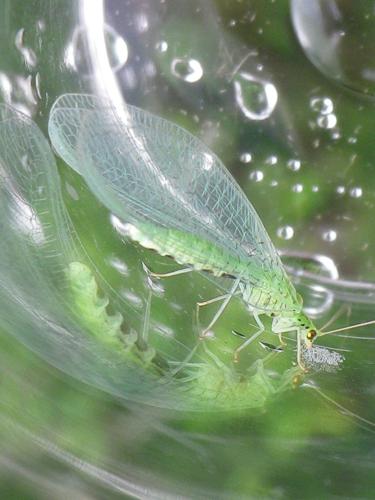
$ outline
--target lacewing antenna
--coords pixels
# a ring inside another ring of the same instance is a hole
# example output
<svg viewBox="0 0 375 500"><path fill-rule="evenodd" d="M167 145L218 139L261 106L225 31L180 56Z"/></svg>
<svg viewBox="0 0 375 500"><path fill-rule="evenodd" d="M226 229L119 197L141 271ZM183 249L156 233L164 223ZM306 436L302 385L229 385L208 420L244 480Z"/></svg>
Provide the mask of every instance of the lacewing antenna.
<svg viewBox="0 0 375 500"><path fill-rule="evenodd" d="M324 332L319 335L320 337L326 335L349 330L370 325L375 324L375 320L372 320L370 321L356 324L341 328L336 329L326 332Z"/></svg>

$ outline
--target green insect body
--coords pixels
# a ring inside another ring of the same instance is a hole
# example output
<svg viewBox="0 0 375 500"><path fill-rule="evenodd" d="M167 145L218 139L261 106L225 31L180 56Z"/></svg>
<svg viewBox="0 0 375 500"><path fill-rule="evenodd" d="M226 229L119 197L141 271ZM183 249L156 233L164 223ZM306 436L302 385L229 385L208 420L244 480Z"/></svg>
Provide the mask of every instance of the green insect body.
<svg viewBox="0 0 375 500"><path fill-rule="evenodd" d="M125 229L128 236L146 248L156 250L160 255L173 257L176 262L182 265L189 265L197 271L208 271L217 276L229 275L233 277L242 276L243 281L239 285L245 303L257 308L275 313L295 307L295 300L291 301L288 293L283 293L282 289L278 290L271 281L267 283L267 277L262 276L262 271L247 259L239 259L206 240L178 230L161 228L151 224L143 223L138 223L137 226L126 224ZM296 312L301 311L301 304L297 304ZM285 278L281 273L280 278Z"/></svg>
<svg viewBox="0 0 375 500"><path fill-rule="evenodd" d="M168 121L130 105L115 108L111 102L90 95L67 94L58 98L50 113L49 134L56 152L75 170L82 175L92 191L111 212L127 223L128 235L142 245L156 250L162 255L170 255L179 263L195 270L209 270L215 275L228 275L234 277L234 285L229 295L240 294L259 327L258 336L264 328L260 316L265 314L273 317L272 328L273 333L297 332L298 360L301 365L301 344L310 347L317 334L315 326L302 311L302 302L286 273L279 257L257 213L236 182L221 162L207 146L185 130Z"/></svg>
<svg viewBox="0 0 375 500"><path fill-rule="evenodd" d="M155 341L155 348L146 342L141 330L135 332L126 328L127 318L117 311L118 303L109 304L106 295L100 290L93 271L80 261L82 249L63 202L59 177L53 155L48 143L37 125L28 117L8 105L0 104L0 161L2 172L0 185L2 205L3 229L1 244L3 292L1 296L3 329L19 339L49 362L70 375L122 398L167 408L195 411L205 409L233 410L241 408L261 407L275 396L295 386L301 372L297 366L287 370L277 377L273 368L268 370L266 358L257 360L246 371L218 362L205 343L196 343L192 350L172 337L163 337L162 345ZM200 241L207 241L210 247L216 248L211 239L190 232L190 244L199 247L204 259L204 251ZM236 263L239 257L218 245L217 258L225 268L223 255L230 255ZM147 236L150 223L141 218L138 226ZM204 347L203 356L195 352L198 345Z"/></svg>
<svg viewBox="0 0 375 500"><path fill-rule="evenodd" d="M219 407L223 409L230 408L264 408L267 403L279 395L298 386L303 381L303 375L299 367L292 367L282 373L281 376L274 378L269 370L265 366L263 360L259 359L251 366L250 372L244 376L235 372L227 367L219 367L211 363L206 363L197 368L195 375L197 383L190 385L191 395L200 400L214 402Z"/></svg>
<svg viewBox="0 0 375 500"><path fill-rule="evenodd" d="M113 315L107 314L107 308L109 301L107 297L99 297L97 283L90 269L82 263L76 261L71 263L66 270L66 277L68 282L74 305L80 318L84 320L86 327L91 331L93 335L108 343L120 345L122 337L129 346L135 343L136 338L132 338L132 341L127 342L128 336L122 333L121 328L123 321L122 315L118 312Z"/></svg>
<svg viewBox="0 0 375 500"><path fill-rule="evenodd" d="M197 363L192 363L181 370L176 377L166 362L164 371L159 371L159 376L167 381L175 379L184 390L190 401L194 401L196 409L205 404L211 408L225 409L242 408L262 408L274 397L294 387L296 377L302 376L299 367L293 367L283 372L279 377L275 377L275 373L267 371L264 360L258 359L249 367L246 376L236 371L233 367L215 363L212 359L198 358ZM123 317L118 311L109 316L107 309L109 302L107 296L100 297L98 285L94 275L88 266L80 262L75 261L70 263L65 272L74 306L85 329L103 344L113 349L127 360L142 364L147 370L155 369L151 362L157 355L151 347L148 349L149 357L137 349L137 334L134 330L126 334L122 331Z"/></svg>
<svg viewBox="0 0 375 500"><path fill-rule="evenodd" d="M118 352L126 354L131 354L133 361L149 364L155 356L155 351L152 347L142 350L137 348L138 334L133 330L126 332L124 330L124 322L122 314L117 312L111 315L106 311L110 300L106 296L100 297L97 282L90 268L83 263L75 261L70 263L65 273L69 288L77 314L87 330L101 342L109 347L113 348Z"/></svg>

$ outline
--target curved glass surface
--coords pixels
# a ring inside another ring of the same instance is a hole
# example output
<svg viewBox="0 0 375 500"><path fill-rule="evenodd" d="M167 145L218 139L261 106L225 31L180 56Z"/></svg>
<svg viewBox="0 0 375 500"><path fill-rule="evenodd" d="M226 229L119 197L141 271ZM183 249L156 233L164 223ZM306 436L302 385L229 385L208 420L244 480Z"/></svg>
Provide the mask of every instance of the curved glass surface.
<svg viewBox="0 0 375 500"><path fill-rule="evenodd" d="M174 272L178 265L128 240L123 222L95 197L83 178L52 152L47 133L48 114L56 98L65 93L90 93L110 101L115 109L129 103L176 123L201 139L226 165L256 209L304 302L306 311L325 332L374 320L375 259L372 217L375 202L371 70L369 59L357 57L357 47L366 43L367 9L354 13L348 2L271 2L97 0L30 2L3 0L0 18L0 204L1 208L0 275L0 373L1 495L8 498L57 498L67 494L92 498L300 498L367 497L372 493L375 404L372 380L374 325L332 333L318 338L314 350L304 352L305 373L295 363L295 337L286 335L287 346L280 348L278 337L268 331L241 354L240 363L233 363L233 351L255 331L254 320L240 299L233 300L206 339L200 341L195 316L196 304L225 293L233 281L203 273L186 273L163 280L151 276L148 269L158 273ZM208 324L217 310L215 303L201 309L200 322Z"/></svg>

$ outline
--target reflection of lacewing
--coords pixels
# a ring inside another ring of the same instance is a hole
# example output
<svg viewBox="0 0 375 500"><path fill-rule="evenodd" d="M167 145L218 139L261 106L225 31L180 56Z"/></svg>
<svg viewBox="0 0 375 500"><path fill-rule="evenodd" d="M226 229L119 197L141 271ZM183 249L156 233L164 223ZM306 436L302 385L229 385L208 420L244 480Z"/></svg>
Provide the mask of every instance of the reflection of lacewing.
<svg viewBox="0 0 375 500"><path fill-rule="evenodd" d="M257 323L259 330L237 349L236 354L264 331L260 316L264 314L273 317L272 332L279 334L296 331L298 343L298 360L301 364L301 341L309 348L318 331L302 311L302 303L287 275L276 251L257 213L233 178L218 158L201 142L185 130L166 120L129 105L121 109L113 107L109 102L90 95L66 94L57 99L51 111L49 123L49 134L55 150L70 166L83 176L94 193L113 213L127 221L127 231L130 237L145 247L155 249L162 255L170 255L180 264L189 267L170 274L177 274L190 270L207 270L217 276L226 275L233 278L234 284L229 293L217 298L224 301L209 327L215 322L233 295L240 294Z"/></svg>

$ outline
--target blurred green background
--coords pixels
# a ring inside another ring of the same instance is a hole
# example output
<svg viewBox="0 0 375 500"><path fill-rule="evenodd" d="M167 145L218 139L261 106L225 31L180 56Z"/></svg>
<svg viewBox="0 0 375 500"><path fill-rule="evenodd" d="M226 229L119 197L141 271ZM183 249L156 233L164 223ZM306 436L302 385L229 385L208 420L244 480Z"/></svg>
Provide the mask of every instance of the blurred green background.
<svg viewBox="0 0 375 500"><path fill-rule="evenodd" d="M288 267L310 313L321 326L338 311L343 311L331 328L374 319L375 235L372 226L375 196L374 155L372 144L375 68L371 67L375 33L372 2L336 0L177 1L84 1L0 0L0 99L29 115L46 132L48 113L55 98L64 92L88 92L129 102L178 123L203 140L222 159L251 200ZM99 341L99 355L90 370L77 342L77 356L68 359L63 340L55 345L54 358L44 345L44 328L21 326L16 310L2 304L0 412L1 454L0 491L3 498L202 498L374 498L374 328L353 330L349 335L322 337L321 344L346 356L338 370L324 371L324 362L299 379L291 378L281 392L280 381L295 359L293 340L284 353L269 353L260 344L250 348L241 359L240 376L255 384L231 386L232 352L241 340L230 333L233 328L248 336L252 321L241 302L233 302L215 329L216 341L197 347L197 360L207 367L213 353L221 361L212 372L202 374L189 385L196 401L222 394L230 401L225 411L181 409L184 395L172 393L169 408L155 406L142 377L130 379L124 364ZM121 312L127 325L140 331L149 292L141 262L162 273L176 269L174 263L124 240L106 208L98 202L78 175L57 159L64 203L76 235L72 239L79 259L91 268L102 294L109 298L109 313ZM187 275L155 284L151 310L151 343L164 359L181 361L197 344L192 321L196 301L211 298L225 282L213 282L201 275ZM52 281L62 305L57 323L76 313L77 305L60 284ZM254 369L254 361L266 358L264 378ZM6 259L2 259L1 288L7 289ZM35 265L49 280L49 268L35 258ZM68 265L72 257L60 254L59 266ZM263 340L275 345L275 337L267 333ZM204 313L202 320L208 322L213 309ZM35 290L35 300L48 297ZM96 377L95 367L107 370ZM122 376L134 385L122 385ZM247 408L238 409L240 399Z"/></svg>

